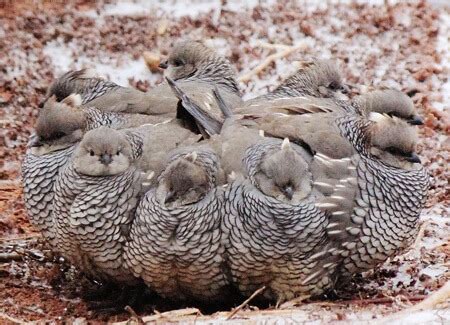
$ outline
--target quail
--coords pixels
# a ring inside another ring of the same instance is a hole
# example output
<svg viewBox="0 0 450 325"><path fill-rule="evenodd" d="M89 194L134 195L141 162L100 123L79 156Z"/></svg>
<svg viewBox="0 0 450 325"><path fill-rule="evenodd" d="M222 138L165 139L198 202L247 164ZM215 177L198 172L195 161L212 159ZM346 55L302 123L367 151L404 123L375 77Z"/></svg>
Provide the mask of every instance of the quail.
<svg viewBox="0 0 450 325"><path fill-rule="evenodd" d="M156 185L146 193L140 203L131 229L130 240L126 248L126 262L135 275L142 278L149 287L164 297L179 300L191 299L209 301L220 299L224 289L228 282L224 267L224 248L222 244L221 219L224 204L222 189L218 185L222 176L218 157L209 148L195 147L187 147L172 153L164 170L159 177Z"/></svg>
<svg viewBox="0 0 450 325"><path fill-rule="evenodd" d="M93 129L103 125L117 129L134 127L146 124L154 124L169 121L160 117L134 113L127 113L105 112L93 107L85 107L81 106L82 97L78 94L71 94L62 101L57 103L55 96L50 97L45 104L36 123L36 132L44 141L53 138L60 139L67 142L66 137L71 136L79 140L84 131Z"/></svg>
<svg viewBox="0 0 450 325"><path fill-rule="evenodd" d="M103 125L107 125L117 129L135 126L154 121L153 117L139 114L104 112L92 107L86 108L80 107L81 99L79 95L71 94L60 102L53 96L48 99L39 114L35 127L36 134L31 137L22 167L22 174L25 204L30 220L37 229L42 232L44 237L52 244L54 235L52 217L53 184L60 169L67 161L73 151L73 145L80 141L85 132Z"/></svg>
<svg viewBox="0 0 450 325"><path fill-rule="evenodd" d="M347 137L358 153L346 159L347 177L335 184L327 184L333 187L332 193L315 204L330 216L327 232L329 247L315 256L325 262L328 274L332 269L335 278L347 279L355 273L370 270L407 247L412 241L417 232L418 219L426 199L430 176L420 164L420 160L414 152L415 146L414 134L411 133L412 128L403 120L379 114L375 120L369 121L348 115L337 120L337 124L343 136ZM333 165L333 159L322 156L322 162L327 165ZM318 271L310 280L321 277L323 273Z"/></svg>
<svg viewBox="0 0 450 325"><path fill-rule="evenodd" d="M53 99L47 102L44 108L40 111L37 122L36 129L36 134L32 135L28 143L24 160L22 164L22 179L25 205L30 221L50 244L55 247L55 236L52 217L53 189L54 182L60 169L66 164L73 152L74 146L82 137L82 133L78 128L78 123L81 117L75 107L78 104L76 98L72 96L57 104ZM62 107L67 108L67 116L57 109Z"/></svg>
<svg viewBox="0 0 450 325"><path fill-rule="evenodd" d="M397 91L382 90L360 96L355 105L341 101L331 101L327 99L315 99L310 97L287 99L280 101L266 102L259 114L257 110L242 108L234 111L251 120L254 126L263 130L268 134L281 138L287 137L294 141L300 141L308 145L313 152L318 152L335 159L349 157L353 151L353 147L347 139L341 135L335 121L340 116L347 114L364 117L365 119L379 120L381 113L389 117L384 120L392 123L382 123L384 131L380 132L374 132L372 144L382 150L388 150L403 149L397 147L403 145L391 141L393 149L380 142L377 137L383 137L383 133L403 127L405 133L409 133L409 138L413 144L417 140L416 131L411 125L417 125L420 120L409 97ZM418 158L411 155L410 159L414 160Z"/></svg>
<svg viewBox="0 0 450 325"><path fill-rule="evenodd" d="M269 139L258 143L250 147L242 159L246 168L246 174L254 186L256 186L263 194L291 204L295 204L300 203L311 194L312 188L312 175L309 166L311 159L310 155L301 148L290 143L286 137L282 142L276 139Z"/></svg>
<svg viewBox="0 0 450 325"><path fill-rule="evenodd" d="M242 294L248 296L261 287L266 286L264 297L270 300L276 300L280 302L305 294L317 295L332 286L331 279L325 275L320 278L315 278L303 285L304 280L317 272L316 267L318 262L311 259L316 251L320 250L325 244L327 220L327 215L309 202L290 204L264 194L247 179L238 179L228 186L225 196L225 213L222 226L226 252L227 265L231 271L232 280Z"/></svg>
<svg viewBox="0 0 450 325"><path fill-rule="evenodd" d="M215 107L215 102L212 92L214 86L218 87L222 92L228 103L231 107L238 106L241 102L241 96L236 79L236 75L228 61L224 58L218 55L215 51L196 41L184 41L175 45L171 52L167 61L160 64L161 68L166 69L166 74L178 81L181 88L189 94L202 108L219 117L221 112ZM101 110L132 113L140 113L154 116L163 119L176 117L178 100L167 84L161 84L145 93L131 88L122 87L97 77L92 77L92 74L84 70L68 72L57 80L49 89L47 97L55 94L58 100L72 93L77 93L81 94L84 106L93 106Z"/></svg>
<svg viewBox="0 0 450 325"><path fill-rule="evenodd" d="M281 98L287 98L309 96L319 98L329 98L338 99L342 93L348 93L348 86L343 83L342 76L336 64L330 60L313 60L315 61L305 63L303 67L294 74L286 79L273 91L245 102L245 106L249 106L269 100Z"/></svg>
<svg viewBox="0 0 450 325"><path fill-rule="evenodd" d="M134 161L141 155L143 140L139 133L128 131L119 131L104 126L87 132L77 146L70 160L61 170L54 185L54 197L53 214L55 225L57 246L60 254L90 277L103 281L110 281L122 283L133 283L135 279L125 266L123 260L123 248L129 237L129 232L141 193L142 185L142 176Z"/></svg>

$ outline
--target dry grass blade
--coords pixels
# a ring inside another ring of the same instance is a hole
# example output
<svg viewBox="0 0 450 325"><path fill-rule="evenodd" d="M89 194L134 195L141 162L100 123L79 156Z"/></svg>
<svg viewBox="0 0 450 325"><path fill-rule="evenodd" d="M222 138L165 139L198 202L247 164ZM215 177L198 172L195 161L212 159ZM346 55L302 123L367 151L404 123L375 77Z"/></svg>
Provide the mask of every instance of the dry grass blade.
<svg viewBox="0 0 450 325"><path fill-rule="evenodd" d="M195 315L202 315L199 309L195 308L186 308L184 309L174 310L166 312L160 313L156 311L155 310L155 315L148 316L142 317L140 319L143 323L147 323L156 321L160 320L164 320L168 322L173 320L174 322L176 318L181 317ZM130 320L127 321L119 322L112 323L112 325L124 325L128 324Z"/></svg>
<svg viewBox="0 0 450 325"><path fill-rule="evenodd" d="M4 313L0 312L0 319L3 319L7 321L7 323L20 324L25 324L26 322L20 319L12 317Z"/></svg>
<svg viewBox="0 0 450 325"><path fill-rule="evenodd" d="M243 308L255 297L267 288L264 286L255 291L252 295L241 304L233 310L230 314L226 319L228 320L232 318L237 312Z"/></svg>
<svg viewBox="0 0 450 325"><path fill-rule="evenodd" d="M280 309L286 309L294 307L301 303L305 300L311 297L311 295L302 295L302 296L295 298L284 303L279 306Z"/></svg>
<svg viewBox="0 0 450 325"><path fill-rule="evenodd" d="M127 305L124 309L131 315L131 317L130 321L133 320L138 324L144 324L144 322L140 316L138 315L137 314L131 307Z"/></svg>
<svg viewBox="0 0 450 325"><path fill-rule="evenodd" d="M447 281L445 285L431 295L426 299L408 309L410 311L423 310L427 309L431 309L438 305L439 304L444 302L450 299L450 281Z"/></svg>
<svg viewBox="0 0 450 325"><path fill-rule="evenodd" d="M247 73L237 79L241 82L248 82L253 76L258 74L261 72L273 62L279 59L286 57L297 50L301 49L306 47L306 44L302 43L301 43L294 46L287 46L282 50L276 52L270 55L262 62L253 69Z"/></svg>

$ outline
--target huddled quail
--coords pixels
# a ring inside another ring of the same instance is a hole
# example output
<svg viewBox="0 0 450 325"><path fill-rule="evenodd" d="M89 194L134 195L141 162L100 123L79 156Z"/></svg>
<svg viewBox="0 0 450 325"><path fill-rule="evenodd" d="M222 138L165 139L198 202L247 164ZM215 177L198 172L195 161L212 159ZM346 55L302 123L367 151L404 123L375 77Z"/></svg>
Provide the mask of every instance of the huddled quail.
<svg viewBox="0 0 450 325"><path fill-rule="evenodd" d="M327 227L328 247L316 256L328 266L327 274L334 273L334 278L347 279L353 274L373 268L409 245L417 231L418 218L425 202L430 178L415 153L415 137L407 123L396 118L392 118L378 114L376 121L369 121L350 115L339 118L336 122L343 136L351 142L357 154L339 161L342 170L347 170L347 176L341 182L322 184L333 188L329 194L315 204L330 216L330 223ZM323 165L336 165L335 160L325 156L321 158ZM324 273L318 272L315 276L320 278Z"/></svg>
<svg viewBox="0 0 450 325"><path fill-rule="evenodd" d="M206 301L220 299L222 291L228 283L227 275L224 271L224 247L222 243L221 220L223 209L223 192L219 185L223 177L218 158L213 151L206 148L188 148L174 151L171 156L166 167L159 177L156 186L148 191L140 202L130 234L131 239L126 248L126 262L135 275L142 278L150 287L162 296L178 300L191 299Z"/></svg>
<svg viewBox="0 0 450 325"><path fill-rule="evenodd" d="M86 133L81 141L77 146L71 159L61 170L55 183L54 205L53 214L55 225L57 246L60 254L86 274L96 279L129 283L133 282L134 278L123 262L123 248L129 237L130 228L141 193L142 181L142 175L135 165L135 160L139 158L142 152L143 141L139 134L128 131L120 131L105 127L100 127Z"/></svg>
<svg viewBox="0 0 450 325"><path fill-rule="evenodd" d="M124 87L95 76L88 70L67 72L50 86L47 98L54 95L60 100L73 93L81 94L83 106L92 106L102 110L118 112L139 113L155 116L155 118L164 119L176 117L178 100L174 95L169 86L165 83L161 84L147 92L142 92L132 88ZM220 117L220 111L215 108L215 101L212 95L212 88L219 87L230 106L238 106L241 102L241 96L236 79L236 75L228 60L220 56L213 50L205 46L201 41L181 41L175 45L170 54L168 60L159 66L166 70L165 74L179 82L181 88L193 97L196 102L204 109Z"/></svg>
<svg viewBox="0 0 450 325"><path fill-rule="evenodd" d="M52 244L54 235L52 216L53 185L60 169L67 161L73 152L73 146L80 141L85 132L99 127L103 125L118 129L132 127L147 123L154 122L153 118L146 115L108 112L104 112L92 107L81 107L81 96L72 94L64 98L61 102L57 102L54 96L50 97L45 103L39 114L35 128L36 132L29 141L27 151L22 166L22 171L25 205L33 225L42 232L44 237Z"/></svg>
<svg viewBox="0 0 450 325"><path fill-rule="evenodd" d="M315 61L305 62L302 68L282 82L277 88L270 92L245 102L245 106L251 106L257 104L263 103L268 100L283 98L288 98L309 96L319 98L331 98L338 99L340 94L344 94L348 92L348 86L344 84L342 76L335 62L328 60L313 60Z"/></svg>
<svg viewBox="0 0 450 325"><path fill-rule="evenodd" d="M319 295L356 273L372 269L410 244L416 234L418 218L426 198L429 178L416 153L417 131L414 126L422 124L411 99L400 91L389 89L372 91L349 100L341 100L339 94L348 90L336 64L328 60L317 60L308 63L268 94L243 102L234 71L229 62L201 42L184 40L173 47L166 62L160 63L168 81L146 92L120 86L96 76L89 70L70 71L55 81L48 91L23 163L24 200L31 220L58 253L89 276L98 280L131 284L140 279L161 296L175 300L220 301L233 286L246 297L265 285L262 297L279 302L305 295Z"/></svg>
<svg viewBox="0 0 450 325"><path fill-rule="evenodd" d="M225 240L227 261L235 284L244 295L250 295L262 286L267 287L263 297L280 302L304 294L320 294L332 284L325 276L311 284L304 285L303 281L316 271L316 262L312 263L310 257L323 246L326 235L327 216L306 199L310 194L312 179L308 166L297 153L295 158L302 163L293 170L289 170L289 165L272 165L274 156L286 150L281 141L267 140L267 142L251 146L243 157L249 178L238 178L230 184L225 193L225 214L223 220L223 229ZM265 154L275 151L268 159L264 159ZM298 193L298 199L292 199ZM273 171L278 174L269 174Z"/></svg>

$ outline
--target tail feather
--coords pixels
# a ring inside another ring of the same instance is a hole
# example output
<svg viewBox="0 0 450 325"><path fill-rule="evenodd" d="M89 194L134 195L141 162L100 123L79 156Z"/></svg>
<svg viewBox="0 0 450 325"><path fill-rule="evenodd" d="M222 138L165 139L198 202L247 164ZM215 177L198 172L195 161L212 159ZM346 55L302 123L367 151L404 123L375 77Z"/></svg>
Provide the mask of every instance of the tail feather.
<svg viewBox="0 0 450 325"><path fill-rule="evenodd" d="M209 135L219 134L221 130L223 123L218 121L213 118L207 113L198 105L190 99L178 85L171 78L165 77L169 85L177 98L181 101L182 105L185 109L197 122L206 132Z"/></svg>
<svg viewBox="0 0 450 325"><path fill-rule="evenodd" d="M225 119L230 118L233 116L233 113L230 107L226 104L217 87L216 85L213 90L213 93L220 109L225 118Z"/></svg>

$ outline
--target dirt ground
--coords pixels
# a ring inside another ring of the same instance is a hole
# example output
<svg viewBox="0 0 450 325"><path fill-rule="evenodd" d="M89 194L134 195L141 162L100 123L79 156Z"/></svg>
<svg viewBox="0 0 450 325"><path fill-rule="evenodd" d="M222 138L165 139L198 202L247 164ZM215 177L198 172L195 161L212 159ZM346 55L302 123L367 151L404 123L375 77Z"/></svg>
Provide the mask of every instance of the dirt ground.
<svg viewBox="0 0 450 325"><path fill-rule="evenodd" d="M66 68L80 68L90 62L93 67L108 66L107 77L120 82L119 72L125 70L130 63L141 60L144 50L164 56L175 41L183 37L210 39L210 43L228 57L245 81L240 84L247 97L265 92L295 70L295 61L319 57L330 57L338 61L348 82L359 85L354 94L375 88L390 87L400 89L411 95L426 124L420 128L420 155L432 177L429 199L422 217L420 238L408 252L389 261L376 270L355 278L351 288L328 297L283 309L247 307L232 316L236 322L296 322L320 320L325 322L340 321L347 322L377 319L398 320L396 313L409 308L443 286L449 279L449 203L450 119L448 98L444 86L448 81L448 67L440 50L443 35L450 35L449 9L438 9L424 2L406 3L377 7L355 3L330 5L326 7L279 1L242 8L229 1L193 16L185 16L181 5L173 12L164 8L139 14L128 12L113 2L80 1L68 3L54 1L0 1L0 136L0 323L42 320L84 322L139 320L131 312L107 313L90 310L82 295L83 280L72 270L54 258L28 221L22 198L20 179L20 164L39 109L38 105L51 81ZM138 310L138 315L155 315L147 321L162 322L197 322L224 321L230 315L232 306L219 306L212 309L176 309L196 306L179 306L151 298L144 308ZM145 90L162 81L162 74L140 69L136 77L127 79L129 85ZM284 51L291 45L297 46L294 50L270 63L259 74L251 72L275 51ZM437 317L445 322L450 315L446 313ZM431 310L439 315L439 308L431 305ZM426 321L430 315L418 315Z"/></svg>

